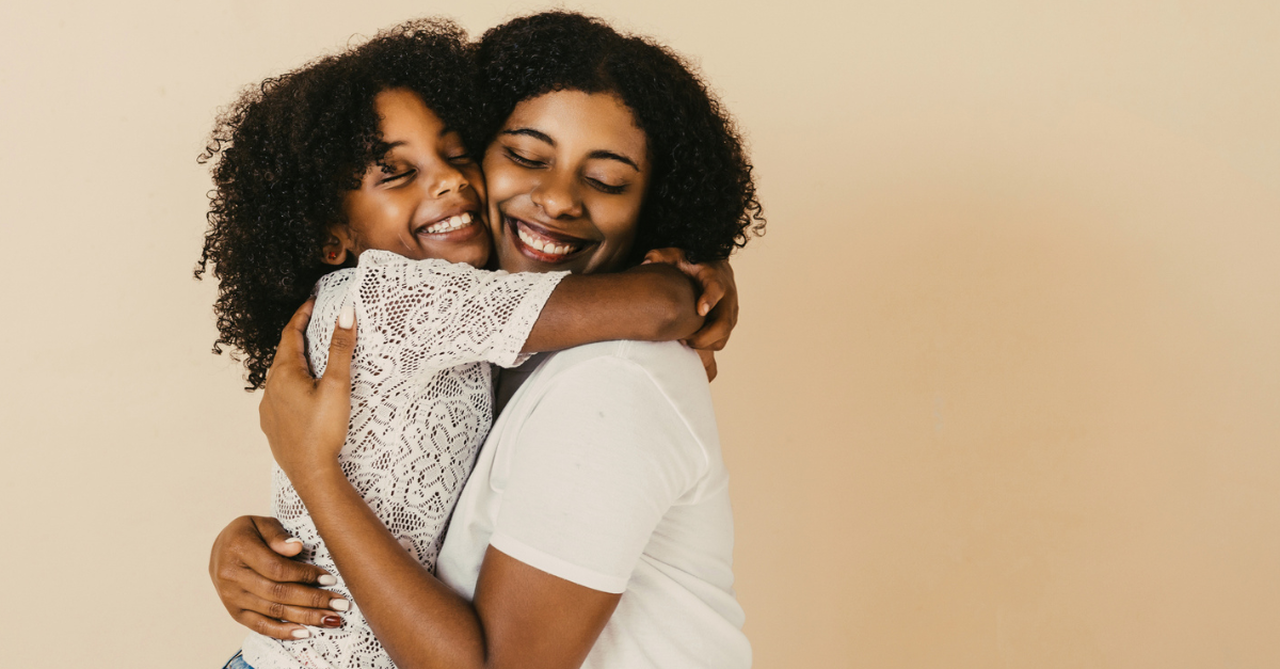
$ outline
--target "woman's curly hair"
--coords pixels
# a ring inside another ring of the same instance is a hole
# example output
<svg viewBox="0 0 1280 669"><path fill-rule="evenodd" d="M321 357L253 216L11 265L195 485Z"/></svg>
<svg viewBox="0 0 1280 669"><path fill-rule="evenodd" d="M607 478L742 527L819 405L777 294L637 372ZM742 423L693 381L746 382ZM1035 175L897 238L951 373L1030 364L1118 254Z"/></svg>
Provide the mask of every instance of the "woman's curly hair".
<svg viewBox="0 0 1280 669"><path fill-rule="evenodd" d="M726 259L734 248L745 245L751 234L763 234L765 222L752 177L752 169L732 120L689 65L678 55L641 37L624 36L600 20L571 12L551 11L514 19L485 33L478 44L479 86L483 100L480 128L485 145L497 134L518 103L551 92L565 90L616 94L632 112L638 126L647 137L653 173L640 217L631 261L638 262L646 251L662 247L680 247L695 261Z"/></svg>
<svg viewBox="0 0 1280 669"><path fill-rule="evenodd" d="M413 91L447 124L469 139L478 136L473 124L475 69L472 49L462 28L441 19L406 22L338 55L324 57L246 90L230 108L219 116L201 163L213 160L211 202L202 254L194 272L199 279L209 267L220 283L214 308L219 334L213 352L230 346L234 358L246 364L248 390L262 387L283 327L322 275L336 268L321 263L321 249L333 224L346 223L341 206L346 192L359 187L361 176L387 152L381 141L374 97L383 90L402 87Z"/></svg>

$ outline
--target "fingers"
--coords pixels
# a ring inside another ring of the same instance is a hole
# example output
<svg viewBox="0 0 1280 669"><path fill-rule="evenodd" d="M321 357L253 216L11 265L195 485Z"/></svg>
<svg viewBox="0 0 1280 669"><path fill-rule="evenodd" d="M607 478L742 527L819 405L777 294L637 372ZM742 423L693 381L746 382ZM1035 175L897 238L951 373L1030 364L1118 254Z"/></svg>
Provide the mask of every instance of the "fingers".
<svg viewBox="0 0 1280 669"><path fill-rule="evenodd" d="M314 308L314 299L309 299L297 310L284 329L271 366L268 371L266 379L268 385L272 376L280 369L295 371L303 371L310 375L309 366L306 355L305 332Z"/></svg>
<svg viewBox="0 0 1280 669"><path fill-rule="evenodd" d="M211 570L216 585L222 586L222 581L240 582L245 567L270 581L330 585L336 583L336 579L318 567L281 556L269 545L273 540L283 549L288 537L276 519L246 516L237 519L224 530L215 544L211 558Z"/></svg>
<svg viewBox="0 0 1280 669"><path fill-rule="evenodd" d="M276 619L285 619L305 624L320 625L323 617L350 609L350 602L336 593L312 586L295 583L273 581L247 568L242 568L242 572L227 583L228 595L223 604L234 604L237 608L251 610Z"/></svg>
<svg viewBox="0 0 1280 669"><path fill-rule="evenodd" d="M737 318L737 310L736 299L723 299L708 313L704 326L688 338L686 342L692 349L718 351L724 348L736 324Z"/></svg>
<svg viewBox="0 0 1280 669"><path fill-rule="evenodd" d="M701 287L701 294L698 300L697 311L700 316L707 316L728 292L728 287L723 281L720 274L705 267L700 266L695 276Z"/></svg>
<svg viewBox="0 0 1280 669"><path fill-rule="evenodd" d="M332 337L326 366L322 383L340 388L345 393L349 393L350 385L350 365L356 341L355 304L349 300L344 303L339 315Z"/></svg>
<svg viewBox="0 0 1280 669"><path fill-rule="evenodd" d="M237 621L255 630L276 638L306 638L297 636L298 625L334 628L341 626L343 621L340 609L349 610L349 602L330 593L292 584L281 584L291 589L314 590L320 595L312 598L312 603L326 604L325 607L291 605L260 596L250 590L240 590L224 599L224 603ZM301 592L292 599L312 596ZM272 597L291 597L286 594L273 594ZM262 631L257 628L263 625L270 631Z"/></svg>
<svg viewBox="0 0 1280 669"><path fill-rule="evenodd" d="M286 583L332 585L336 582L336 578L316 566L296 561L279 555L263 541L255 544L232 546L239 560L239 564L231 563L225 569L246 568L259 578L270 583ZM243 587L248 577L241 574L231 573L224 570L222 577L240 580ZM262 596L267 596L267 590L259 586L255 591ZM305 601L290 601L284 603L305 604Z"/></svg>
<svg viewBox="0 0 1280 669"><path fill-rule="evenodd" d="M282 556L293 557L299 554L303 547L302 541L289 535L277 519L269 517L250 517L263 539L271 549Z"/></svg>
<svg viewBox="0 0 1280 669"><path fill-rule="evenodd" d="M675 248L662 248L649 251L645 256L644 261L640 264L660 263L676 265L687 264L686 257L682 249Z"/></svg>
<svg viewBox="0 0 1280 669"><path fill-rule="evenodd" d="M708 382L713 381L718 373L714 352L709 350L696 350L701 359L708 378Z"/></svg>
<svg viewBox="0 0 1280 669"><path fill-rule="evenodd" d="M246 610L233 613L233 618L238 622L253 631L268 637L283 640L305 639L311 635L311 631L300 625L274 620L255 612Z"/></svg>

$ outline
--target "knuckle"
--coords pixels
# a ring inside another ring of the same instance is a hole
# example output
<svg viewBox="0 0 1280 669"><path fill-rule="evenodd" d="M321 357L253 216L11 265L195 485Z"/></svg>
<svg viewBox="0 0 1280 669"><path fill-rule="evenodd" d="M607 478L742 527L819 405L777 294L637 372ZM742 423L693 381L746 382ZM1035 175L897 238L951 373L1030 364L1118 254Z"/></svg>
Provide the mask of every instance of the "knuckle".
<svg viewBox="0 0 1280 669"><path fill-rule="evenodd" d="M274 586L282 586L280 582L290 580L291 575L288 563L282 563L281 560L274 559L268 562L263 575L274 582Z"/></svg>
<svg viewBox="0 0 1280 669"><path fill-rule="evenodd" d="M224 564L218 567L213 573L215 584L219 586L219 590L223 588L223 583L233 581L237 573L237 569Z"/></svg>
<svg viewBox="0 0 1280 669"><path fill-rule="evenodd" d="M266 636L275 636L274 632L268 620L264 618L255 618L245 625L257 633Z"/></svg>
<svg viewBox="0 0 1280 669"><path fill-rule="evenodd" d="M273 603L273 605L277 605L277 603L286 599L290 589L289 584L280 582L272 582L268 590L269 596Z"/></svg>
<svg viewBox="0 0 1280 669"><path fill-rule="evenodd" d="M274 619L282 619L286 617L286 606L278 602L271 602L268 608L267 615Z"/></svg>

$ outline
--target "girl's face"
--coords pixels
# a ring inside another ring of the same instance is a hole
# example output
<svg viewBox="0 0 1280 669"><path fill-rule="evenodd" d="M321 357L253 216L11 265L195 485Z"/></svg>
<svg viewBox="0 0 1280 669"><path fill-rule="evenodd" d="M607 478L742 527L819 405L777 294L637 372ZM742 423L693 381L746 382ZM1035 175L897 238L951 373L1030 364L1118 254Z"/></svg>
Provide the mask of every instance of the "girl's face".
<svg viewBox="0 0 1280 669"><path fill-rule="evenodd" d="M518 104L485 154L484 169L489 195L488 219L500 268L509 271L537 271L568 270L584 273L619 270L631 248L651 172L646 136L636 125L631 111L615 95L567 90L545 94Z"/></svg>
<svg viewBox="0 0 1280 669"><path fill-rule="evenodd" d="M379 128L382 141L391 147L381 165L371 165L364 175L360 187L346 194L343 206L348 224L332 227L333 240L323 250L325 262L343 264L349 254L357 255L368 248L391 251L413 259L435 258L482 267L488 260L491 244L482 216L485 211L484 183L479 167L466 150L458 133L446 127L439 117L425 105L418 95L405 89L389 89L378 94L374 103L381 120Z"/></svg>

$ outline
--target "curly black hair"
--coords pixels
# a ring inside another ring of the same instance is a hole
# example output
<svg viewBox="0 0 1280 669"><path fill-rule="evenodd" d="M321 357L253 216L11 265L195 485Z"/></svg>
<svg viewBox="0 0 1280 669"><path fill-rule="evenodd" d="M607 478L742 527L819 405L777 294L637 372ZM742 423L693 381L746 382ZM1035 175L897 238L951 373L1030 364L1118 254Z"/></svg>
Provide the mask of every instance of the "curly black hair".
<svg viewBox="0 0 1280 669"><path fill-rule="evenodd" d="M744 246L751 235L764 233L765 220L743 144L731 118L688 63L671 51L642 37L622 35L599 19L572 12L549 11L514 19L485 33L478 44L479 86L483 101L479 125L486 146L520 102L551 92L565 90L615 94L629 107L648 142L653 173L638 224L631 260L637 263L648 250L664 247L681 247L693 261L726 259L735 248Z"/></svg>
<svg viewBox="0 0 1280 669"><path fill-rule="evenodd" d="M345 192L359 187L361 176L387 152L381 141L374 97L383 90L398 88L413 90L444 122L467 138L476 138L473 109L475 75L473 49L464 31L449 21L427 19L407 22L378 34L365 43L248 88L218 119L200 163L215 161L211 171L214 183L203 250L194 274L199 279L209 267L220 283L214 308L219 332L213 351L220 354L225 346L247 367L247 391L262 387L282 329L298 306L307 299L318 278L335 268L321 263L321 249L332 225L345 222L342 207Z"/></svg>

